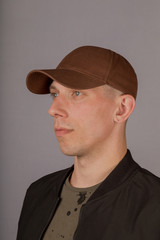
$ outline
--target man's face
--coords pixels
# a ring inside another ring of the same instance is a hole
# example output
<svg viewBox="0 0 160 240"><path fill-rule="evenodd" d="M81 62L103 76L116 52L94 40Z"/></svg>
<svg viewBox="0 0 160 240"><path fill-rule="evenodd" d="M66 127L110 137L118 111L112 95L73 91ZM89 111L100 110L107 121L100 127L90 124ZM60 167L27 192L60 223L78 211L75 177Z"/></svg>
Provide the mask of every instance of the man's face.
<svg viewBox="0 0 160 240"><path fill-rule="evenodd" d="M94 151L106 146L107 143L111 138L113 132L114 124L114 117L116 106L116 100L115 96L108 91L108 95L105 88L102 86L86 90L74 90L63 86L54 80L50 87L50 92L53 98L53 102L48 112L54 119L54 130L61 150L64 154L72 156L82 156L91 153L94 149Z"/></svg>

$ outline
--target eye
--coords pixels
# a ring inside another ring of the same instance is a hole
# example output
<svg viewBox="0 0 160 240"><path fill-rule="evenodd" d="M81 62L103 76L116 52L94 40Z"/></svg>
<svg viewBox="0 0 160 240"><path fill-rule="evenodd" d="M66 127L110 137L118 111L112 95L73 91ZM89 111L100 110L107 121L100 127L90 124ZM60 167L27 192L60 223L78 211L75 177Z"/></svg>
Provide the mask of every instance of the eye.
<svg viewBox="0 0 160 240"><path fill-rule="evenodd" d="M81 95L82 93L80 91L76 91L73 93L77 96Z"/></svg>
<svg viewBox="0 0 160 240"><path fill-rule="evenodd" d="M50 93L50 94L53 99L57 97L58 95L58 93L54 92L52 93Z"/></svg>

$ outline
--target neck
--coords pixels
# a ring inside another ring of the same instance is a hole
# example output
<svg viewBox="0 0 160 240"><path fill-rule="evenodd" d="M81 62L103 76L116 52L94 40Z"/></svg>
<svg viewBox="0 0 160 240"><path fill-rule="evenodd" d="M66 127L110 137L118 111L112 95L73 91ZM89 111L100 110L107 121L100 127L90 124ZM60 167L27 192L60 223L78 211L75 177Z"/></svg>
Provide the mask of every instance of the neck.
<svg viewBox="0 0 160 240"><path fill-rule="evenodd" d="M109 141L109 144L105 144L105 145L97 148L86 154L80 156L76 156L74 160L74 170L72 174L70 182L72 186L82 188L90 187L95 185L103 181L113 170L117 165L123 158L125 155L127 151L126 140L125 136L118 138L117 136L116 138Z"/></svg>

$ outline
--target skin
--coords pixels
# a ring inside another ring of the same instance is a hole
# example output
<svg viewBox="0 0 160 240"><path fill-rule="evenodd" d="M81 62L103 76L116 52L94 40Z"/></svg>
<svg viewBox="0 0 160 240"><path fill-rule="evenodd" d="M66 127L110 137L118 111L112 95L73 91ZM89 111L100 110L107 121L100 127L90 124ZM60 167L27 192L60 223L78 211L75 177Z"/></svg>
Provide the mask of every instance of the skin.
<svg viewBox="0 0 160 240"><path fill-rule="evenodd" d="M52 96L53 100L48 112L54 119L54 130L61 150L65 155L74 156L74 170L71 177L70 182L73 186L82 188L83 187L90 187L104 180L125 155L127 150L125 132L125 125L126 121L133 110L135 105L135 101L133 97L129 95L124 95L120 92L106 85L86 90L76 90L65 87L54 80L50 87L50 92Z"/></svg>

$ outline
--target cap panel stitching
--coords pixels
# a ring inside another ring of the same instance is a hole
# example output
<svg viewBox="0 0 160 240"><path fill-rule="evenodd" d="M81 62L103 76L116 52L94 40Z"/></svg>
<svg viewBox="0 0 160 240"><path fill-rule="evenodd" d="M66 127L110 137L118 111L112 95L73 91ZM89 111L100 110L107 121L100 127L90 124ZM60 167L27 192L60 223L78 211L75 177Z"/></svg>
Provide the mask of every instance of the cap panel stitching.
<svg viewBox="0 0 160 240"><path fill-rule="evenodd" d="M94 77L101 81L105 83L105 81L103 81L103 79L98 76L94 74L89 74L88 72L84 71L80 71L79 69L75 68L67 68L69 69L61 68L56 69L59 70L57 69L61 70L59 69L64 70L72 70L77 72L80 73L84 74L90 77Z"/></svg>
<svg viewBox="0 0 160 240"><path fill-rule="evenodd" d="M106 74L107 70L106 69L105 76L105 77L104 77L106 81L104 82L107 84L109 84L108 80L111 69L113 61L113 56L114 52L112 50L111 53L111 59L109 68L108 73L108 75ZM106 76L106 75L107 75L108 76Z"/></svg>

